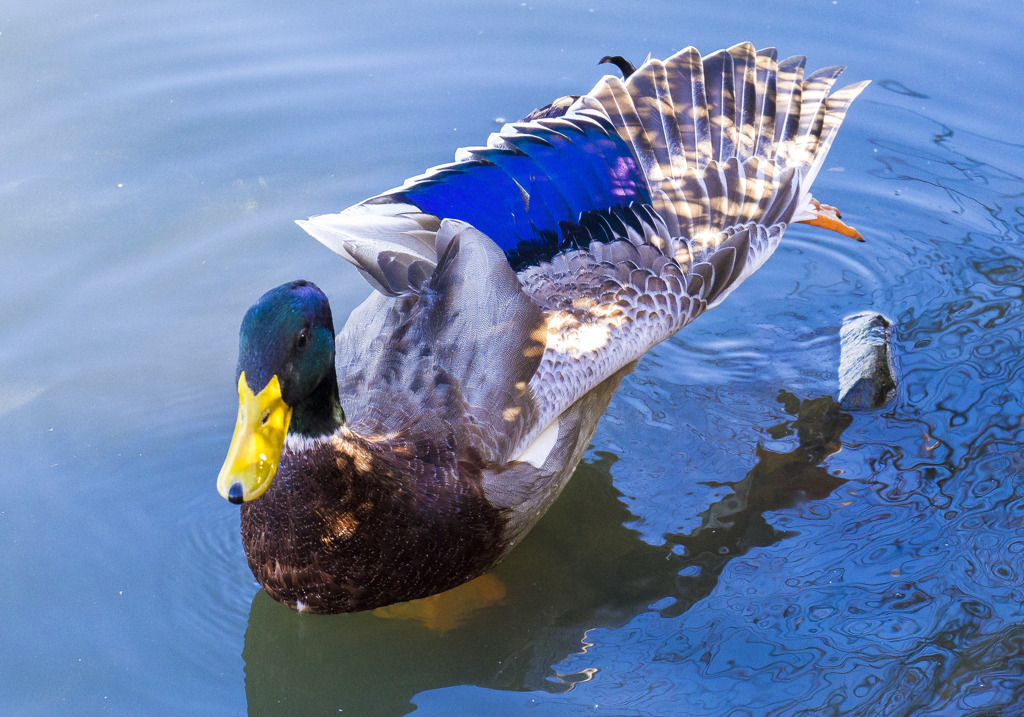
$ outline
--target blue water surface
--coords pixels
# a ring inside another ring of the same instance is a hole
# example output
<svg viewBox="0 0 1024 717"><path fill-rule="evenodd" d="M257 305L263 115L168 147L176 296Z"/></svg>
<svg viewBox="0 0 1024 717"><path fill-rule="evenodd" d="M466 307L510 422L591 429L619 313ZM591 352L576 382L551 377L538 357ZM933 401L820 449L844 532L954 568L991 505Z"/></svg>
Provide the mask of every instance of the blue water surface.
<svg viewBox="0 0 1024 717"><path fill-rule="evenodd" d="M5 469L0 502L0 714L92 714L1017 715L1024 712L1024 352L1024 205L1020 1L859 3L842 0L759 2L376 2L41 0L0 6L0 464ZM868 237L863 245L804 226L791 228L775 257L722 305L652 352L622 385L567 491L525 542L485 581L426 609L324 617L294 614L257 589L241 549L237 512L213 487L234 424L237 329L245 309L268 288L300 277L320 284L341 320L369 291L353 267L305 236L291 220L336 210L392 187L559 95L587 91L606 69L595 64L602 55L665 56L691 43L705 53L745 40L808 56L809 67L846 64L848 81L873 80L851 111L814 190ZM900 388L887 408L850 415L834 411L842 317L866 309L892 317Z"/></svg>

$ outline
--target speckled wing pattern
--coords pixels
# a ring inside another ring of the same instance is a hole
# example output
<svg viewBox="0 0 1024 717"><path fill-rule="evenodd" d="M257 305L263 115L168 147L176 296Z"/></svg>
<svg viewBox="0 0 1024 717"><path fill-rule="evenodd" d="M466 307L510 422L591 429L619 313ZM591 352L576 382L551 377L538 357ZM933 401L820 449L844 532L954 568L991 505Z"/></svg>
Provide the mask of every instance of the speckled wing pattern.
<svg viewBox="0 0 1024 717"><path fill-rule="evenodd" d="M499 432L508 436L486 451L490 459L507 460L516 456L548 425L595 386L719 302L772 254L787 224L812 217L809 190L849 106L867 82L830 92L842 67L825 68L804 78L804 58L777 59L775 49L756 50L746 43L702 57L690 47L663 61L650 59L625 81L609 76L569 106L566 115L507 125L482 147L459 150L455 162L435 168L401 186L337 214L319 216L300 223L309 233L353 263L383 296L375 300L398 325L417 298L428 295L441 256L439 230L445 220L475 227L474 242L494 245L480 254L513 268L521 293L501 290L470 302L477 329L507 311L485 307L487 303L527 299L541 311L539 322L515 328L504 322L498 343L465 347L483 353L472 361L462 361L455 380L466 385L478 382L519 402L497 415L474 412L478 433ZM359 363L379 347L356 326L346 347L339 340L339 366ZM544 347L534 366L516 358L514 375L501 376L498 369L509 366L509 354L534 354L539 343ZM465 301L468 282L456 282ZM444 303L458 315L458 302Z"/></svg>

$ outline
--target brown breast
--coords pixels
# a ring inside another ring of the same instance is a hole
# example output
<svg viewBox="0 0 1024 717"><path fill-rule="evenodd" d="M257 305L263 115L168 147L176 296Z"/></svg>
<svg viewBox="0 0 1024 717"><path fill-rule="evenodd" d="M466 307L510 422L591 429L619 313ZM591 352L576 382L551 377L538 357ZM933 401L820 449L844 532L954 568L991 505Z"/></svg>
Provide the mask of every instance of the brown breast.
<svg viewBox="0 0 1024 717"><path fill-rule="evenodd" d="M320 442L303 452L285 452L273 484L261 498L242 506L242 539L252 573L271 597L295 609L320 613L352 612L427 596L455 586L487 571L503 553L501 512L487 502L480 486L480 462L468 458L458 462L452 448L423 440L369 439L345 431L331 440Z"/></svg>

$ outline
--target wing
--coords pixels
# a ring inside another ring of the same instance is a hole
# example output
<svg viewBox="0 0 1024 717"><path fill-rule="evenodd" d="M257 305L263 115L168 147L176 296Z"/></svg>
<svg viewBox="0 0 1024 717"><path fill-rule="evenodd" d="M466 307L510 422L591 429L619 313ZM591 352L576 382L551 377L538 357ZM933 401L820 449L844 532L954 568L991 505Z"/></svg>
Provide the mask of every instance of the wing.
<svg viewBox="0 0 1024 717"><path fill-rule="evenodd" d="M300 224L312 235L352 262L389 301L394 318L380 331L396 332L431 292L443 286L458 300L433 304L434 317L453 316L463 301L481 321L468 323L450 345L459 384L495 377L488 368L502 352L531 352L539 339L545 348L535 364L517 359L498 391L520 413L498 426L513 438L491 452L494 457L513 457L578 398L729 294L774 251L787 224L810 216L810 188L850 104L867 82L830 93L842 67L825 68L805 78L803 57L778 61L774 49L757 51L747 43L703 57L690 47L663 61L650 59L625 81L608 76L572 104L564 115L507 125L482 147L459 150L454 163L437 167L399 187L337 214L318 216ZM468 238L466 224L478 230L471 243L487 256L485 282L464 274L474 262L465 264L461 280L445 282L445 254L453 229ZM472 330L492 338L501 316L530 316L527 325L499 346L474 341L466 332ZM490 304L510 297L534 308L500 309ZM358 364L386 347L360 345ZM474 420L485 420L475 406L484 396L467 399ZM470 361L462 353L483 350L486 360ZM445 343L440 334L424 331L421 340ZM529 372L526 395L512 391Z"/></svg>

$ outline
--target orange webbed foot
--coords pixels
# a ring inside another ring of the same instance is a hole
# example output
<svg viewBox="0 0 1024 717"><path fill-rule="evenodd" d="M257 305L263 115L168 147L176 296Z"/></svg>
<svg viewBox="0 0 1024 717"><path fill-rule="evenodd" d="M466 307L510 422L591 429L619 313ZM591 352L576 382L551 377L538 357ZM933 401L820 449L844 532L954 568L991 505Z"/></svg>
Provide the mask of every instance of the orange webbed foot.
<svg viewBox="0 0 1024 717"><path fill-rule="evenodd" d="M811 197L811 201L816 217L799 222L833 231L861 242L865 241L859 231L841 221L841 215L837 208L829 205L822 204Z"/></svg>

